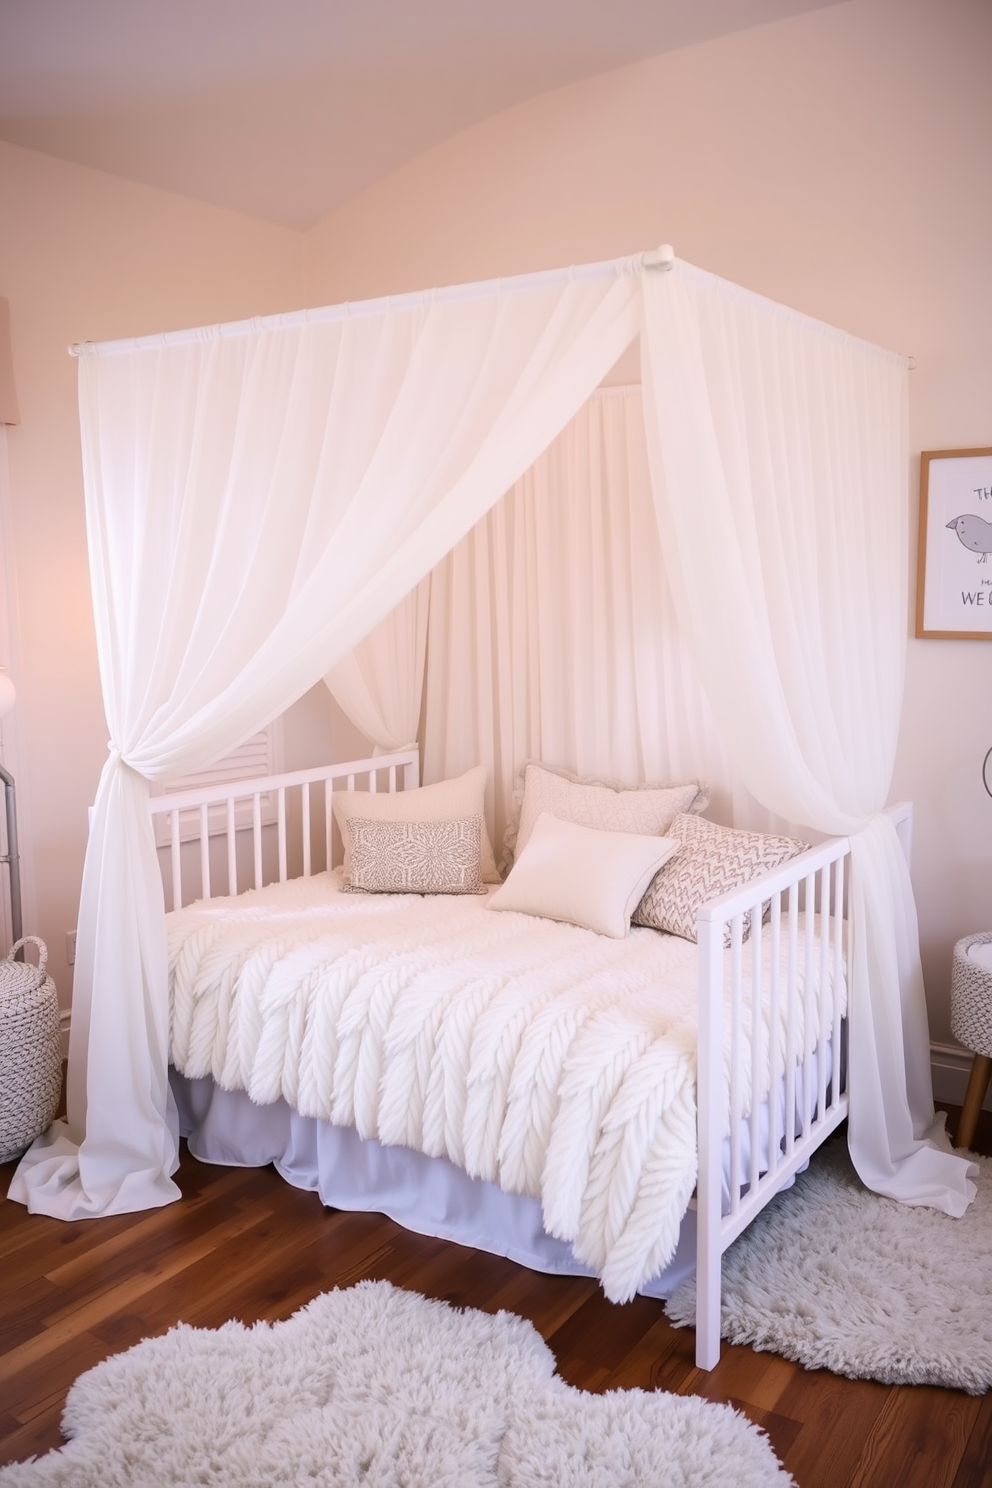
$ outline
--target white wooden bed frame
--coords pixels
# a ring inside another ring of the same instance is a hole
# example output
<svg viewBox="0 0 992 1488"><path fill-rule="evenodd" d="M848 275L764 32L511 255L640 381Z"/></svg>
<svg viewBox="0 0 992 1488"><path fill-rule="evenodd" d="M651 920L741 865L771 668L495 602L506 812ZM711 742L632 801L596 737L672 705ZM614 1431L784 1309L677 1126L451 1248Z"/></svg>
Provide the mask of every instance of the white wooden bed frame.
<svg viewBox="0 0 992 1488"><path fill-rule="evenodd" d="M802 1066L800 1116L779 1132L778 1100L767 1100L768 1142L760 1141L761 1102L752 1102L747 1169L742 1159L744 1069L740 1035L744 1016L752 1018L750 1088L757 1089L766 1033L759 1011L767 990L770 1027L782 1016L786 1021L786 1057L782 1069L777 1046L772 1049L770 1091L785 1083L785 1113L796 1109L798 1023L800 970L811 988L814 955L820 955L821 986L830 972L839 979L844 955L845 905L850 839L832 838L741 888L709 901L698 913L699 1017L697 1088L698 1180L691 1206L697 1209L697 1263L696 1364L705 1371L714 1368L720 1355L721 1260L723 1252L847 1116L848 1098L842 1053L844 1035L836 999L833 1025L819 1027L815 1050L808 1049ZM225 838L223 894L294 876L306 876L334 863L332 789L407 790L419 785L419 754L415 749L275 776L166 794L150 801L152 817L165 816L169 827L163 875L175 906L210 897L218 873L210 839ZM723 1050L726 1018L730 1019L730 1207L722 1213L722 1170L725 1133ZM814 907L827 933L805 938L804 966L799 965L799 912ZM908 861L911 847L912 807L905 802L889 809ZM297 793L299 874L289 873L289 801ZM251 885L238 872L238 835L251 831ZM263 834L275 835L276 872L263 875ZM742 981L745 958L750 958L752 984L761 990L746 1013ZM743 940L747 915L761 923L761 906L770 902L770 913L758 932ZM312 806L322 819L322 842L314 868ZM265 827L262 805L275 799L275 823ZM762 946L770 942L770 978L762 971ZM779 970L781 948L787 951L784 983ZM725 926L731 943L725 951Z"/></svg>

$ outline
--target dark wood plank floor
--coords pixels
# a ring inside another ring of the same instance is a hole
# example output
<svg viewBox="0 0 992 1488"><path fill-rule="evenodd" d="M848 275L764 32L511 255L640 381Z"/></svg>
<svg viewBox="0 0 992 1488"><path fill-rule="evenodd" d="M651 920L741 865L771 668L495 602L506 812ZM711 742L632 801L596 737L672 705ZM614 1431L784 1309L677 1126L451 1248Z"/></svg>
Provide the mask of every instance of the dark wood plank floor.
<svg viewBox="0 0 992 1488"><path fill-rule="evenodd" d="M548 1278L478 1252L410 1234L384 1217L326 1211L316 1197L285 1185L272 1169L234 1170L201 1166L184 1153L179 1177L183 1201L150 1213L70 1224L33 1216L6 1198L12 1164L0 1170L0 1464L60 1445L59 1421L67 1389L78 1373L147 1336L163 1332L178 1321L211 1328L231 1318L282 1320L322 1290L374 1277L467 1307L511 1310L530 1319L555 1351L561 1375L575 1386L597 1391L615 1387L664 1389L732 1403L763 1427L801 1488L971 1488L992 1485L992 1394L979 1398L941 1389L884 1386L805 1370L774 1355L725 1345L718 1369L707 1375L694 1368L694 1334L670 1327L660 1303L643 1298L617 1308L586 1280ZM992 1120L983 1116L977 1146L992 1154Z"/></svg>

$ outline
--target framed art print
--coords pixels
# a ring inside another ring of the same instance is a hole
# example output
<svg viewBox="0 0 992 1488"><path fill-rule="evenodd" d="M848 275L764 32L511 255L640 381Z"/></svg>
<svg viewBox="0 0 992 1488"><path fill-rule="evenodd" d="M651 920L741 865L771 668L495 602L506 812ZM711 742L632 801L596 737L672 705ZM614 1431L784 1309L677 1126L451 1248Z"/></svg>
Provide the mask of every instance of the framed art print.
<svg viewBox="0 0 992 1488"><path fill-rule="evenodd" d="M916 634L917 638L992 639L992 447L978 449L922 452L921 457L921 491Z"/></svg>

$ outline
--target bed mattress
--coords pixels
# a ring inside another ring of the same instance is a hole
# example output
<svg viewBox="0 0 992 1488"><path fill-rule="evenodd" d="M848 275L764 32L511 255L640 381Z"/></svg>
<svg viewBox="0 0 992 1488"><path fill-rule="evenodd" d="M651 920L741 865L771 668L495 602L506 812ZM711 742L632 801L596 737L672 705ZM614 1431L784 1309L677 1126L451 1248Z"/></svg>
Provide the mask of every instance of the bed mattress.
<svg viewBox="0 0 992 1488"><path fill-rule="evenodd" d="M343 892L339 870L226 899L202 901L168 916L172 1063L188 1078L209 1076L222 1090L245 1092L259 1106L283 1101L302 1116L445 1161L508 1194L525 1195L540 1204L544 1229L601 1279L608 1297L626 1301L671 1261L696 1177L695 1074L697 955L692 943L637 927L621 942L544 919L487 909L488 896L357 895ZM821 994L831 1022L833 988L809 989L817 1027ZM768 1030L764 1029L760 1101L767 1094Z"/></svg>

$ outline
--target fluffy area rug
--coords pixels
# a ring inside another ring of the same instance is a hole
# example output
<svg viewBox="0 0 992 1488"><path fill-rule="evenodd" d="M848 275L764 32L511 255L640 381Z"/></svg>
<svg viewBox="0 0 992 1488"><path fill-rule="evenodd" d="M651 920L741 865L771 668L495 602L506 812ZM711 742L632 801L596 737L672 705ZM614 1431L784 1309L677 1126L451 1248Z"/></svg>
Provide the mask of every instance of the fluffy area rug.
<svg viewBox="0 0 992 1488"><path fill-rule="evenodd" d="M0 1470L2 1488L191 1485L359 1485L363 1488L596 1488L785 1488L791 1482L762 1433L734 1410L697 1399L632 1390L593 1396L570 1387L556 1376L554 1356L530 1323L512 1314L462 1311L378 1281L320 1295L287 1322L246 1327L233 1321L214 1331L178 1326L98 1365L75 1381L62 1418L68 1445L39 1459Z"/></svg>
<svg viewBox="0 0 992 1488"><path fill-rule="evenodd" d="M812 1369L825 1368L844 1376L894 1383L938 1385L980 1394L992 1387L992 1159L974 1158L980 1170L977 1196L963 1217L955 1220L929 1208L907 1207L867 1191L855 1174L843 1142L836 1141L821 1149L791 1191L772 1202L724 1255L721 1334L725 1340L776 1353ZM695 1325L695 1276L678 1288L666 1308L676 1326Z"/></svg>

